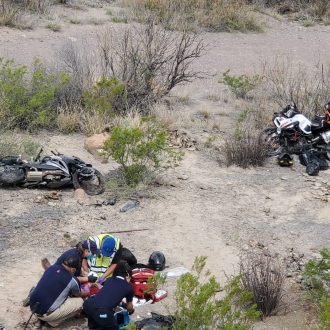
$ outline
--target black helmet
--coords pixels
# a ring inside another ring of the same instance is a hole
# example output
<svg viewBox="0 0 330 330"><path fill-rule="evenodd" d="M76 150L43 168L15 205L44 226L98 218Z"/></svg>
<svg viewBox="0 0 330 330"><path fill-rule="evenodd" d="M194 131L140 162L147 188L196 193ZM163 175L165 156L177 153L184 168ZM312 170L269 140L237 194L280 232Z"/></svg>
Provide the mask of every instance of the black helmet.
<svg viewBox="0 0 330 330"><path fill-rule="evenodd" d="M149 267L154 270L156 271L160 271L164 269L165 267L166 260L164 255L162 252L158 251L155 251L150 255L149 260Z"/></svg>

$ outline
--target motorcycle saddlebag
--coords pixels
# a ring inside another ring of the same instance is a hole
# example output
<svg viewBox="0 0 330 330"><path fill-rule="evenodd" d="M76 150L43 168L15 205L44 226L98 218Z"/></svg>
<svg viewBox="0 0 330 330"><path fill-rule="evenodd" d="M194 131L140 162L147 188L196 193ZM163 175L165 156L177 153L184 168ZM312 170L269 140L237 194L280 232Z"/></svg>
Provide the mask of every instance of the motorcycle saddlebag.
<svg viewBox="0 0 330 330"><path fill-rule="evenodd" d="M292 166L293 164L293 159L289 154L285 153L278 156L278 164L281 166Z"/></svg>

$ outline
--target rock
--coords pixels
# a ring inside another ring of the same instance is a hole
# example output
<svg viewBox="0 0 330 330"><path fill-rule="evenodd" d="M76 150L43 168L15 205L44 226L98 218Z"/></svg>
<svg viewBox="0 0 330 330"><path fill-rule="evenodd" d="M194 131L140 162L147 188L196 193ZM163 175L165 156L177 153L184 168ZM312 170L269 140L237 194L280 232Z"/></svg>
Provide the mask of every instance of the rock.
<svg viewBox="0 0 330 330"><path fill-rule="evenodd" d="M155 183L159 184L160 185L168 185L168 178L164 175L157 175L156 180L155 178Z"/></svg>
<svg viewBox="0 0 330 330"><path fill-rule="evenodd" d="M90 204L90 198L83 189L80 188L76 190L75 189L73 197L77 199L77 201L81 204Z"/></svg>
<svg viewBox="0 0 330 330"><path fill-rule="evenodd" d="M250 247L246 244L243 244L245 245L241 245L243 246L241 247L243 251L247 251L249 248Z"/></svg>
<svg viewBox="0 0 330 330"><path fill-rule="evenodd" d="M71 241L70 239L69 245L70 247L74 247L79 243L77 239L72 239Z"/></svg>
<svg viewBox="0 0 330 330"><path fill-rule="evenodd" d="M270 208L268 207L264 207L263 210L263 212L267 213L266 214L270 213Z"/></svg>
<svg viewBox="0 0 330 330"><path fill-rule="evenodd" d="M106 140L110 137L110 135L106 133L101 133L103 134L95 134L90 137L86 138L84 144L84 148L91 154L92 154L95 159L102 163L107 163L109 158L109 154L103 150L103 145ZM104 153L104 155L100 154Z"/></svg>
<svg viewBox="0 0 330 330"><path fill-rule="evenodd" d="M208 190L208 186L202 183L201 182L198 186L198 188L204 190Z"/></svg>
<svg viewBox="0 0 330 330"><path fill-rule="evenodd" d="M249 243L250 246L252 247L256 247L259 243L259 242L255 240L251 240Z"/></svg>
<svg viewBox="0 0 330 330"><path fill-rule="evenodd" d="M184 175L180 175L176 178L183 180L187 180L188 179L188 175L182 174Z"/></svg>
<svg viewBox="0 0 330 330"><path fill-rule="evenodd" d="M180 185L178 181L176 180L171 180L169 183L170 186L175 187L179 187Z"/></svg>

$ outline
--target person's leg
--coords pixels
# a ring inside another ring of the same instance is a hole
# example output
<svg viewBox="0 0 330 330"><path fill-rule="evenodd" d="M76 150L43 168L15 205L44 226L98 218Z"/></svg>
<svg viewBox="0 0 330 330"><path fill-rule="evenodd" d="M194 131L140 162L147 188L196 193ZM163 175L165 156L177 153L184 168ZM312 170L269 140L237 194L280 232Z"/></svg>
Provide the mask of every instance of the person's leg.
<svg viewBox="0 0 330 330"><path fill-rule="evenodd" d="M88 299L84 301L83 308L83 310L86 315L88 319L88 325L89 329L98 329L99 327L99 325L94 321L93 317L93 313L96 308L93 303L93 298L88 298Z"/></svg>
<svg viewBox="0 0 330 330"><path fill-rule="evenodd" d="M112 309L106 308L100 308L96 307L93 301L93 297L84 301L83 308L85 314L87 315L88 319L88 325L89 329L112 330L118 330L118 326L113 313Z"/></svg>
<svg viewBox="0 0 330 330"><path fill-rule="evenodd" d="M82 310L83 303L83 299L81 298L68 298L64 303L51 314L47 316L45 314L43 318L39 318L44 321L47 321L50 326L55 327L56 327L65 320L69 318L74 316L81 308Z"/></svg>

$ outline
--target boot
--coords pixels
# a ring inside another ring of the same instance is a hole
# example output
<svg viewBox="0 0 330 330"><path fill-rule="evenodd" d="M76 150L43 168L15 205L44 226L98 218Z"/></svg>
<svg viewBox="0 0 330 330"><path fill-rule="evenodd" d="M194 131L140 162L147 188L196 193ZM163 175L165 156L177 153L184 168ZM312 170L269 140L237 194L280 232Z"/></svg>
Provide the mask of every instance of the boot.
<svg viewBox="0 0 330 330"><path fill-rule="evenodd" d="M29 306L30 302L30 297L35 288L35 286L33 286L30 290L28 296L22 301L22 305L25 307Z"/></svg>
<svg viewBox="0 0 330 330"><path fill-rule="evenodd" d="M44 270L47 270L51 265L48 259L46 257L42 259L41 260L41 264Z"/></svg>

